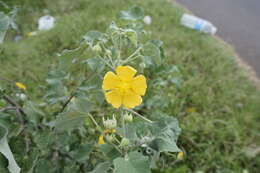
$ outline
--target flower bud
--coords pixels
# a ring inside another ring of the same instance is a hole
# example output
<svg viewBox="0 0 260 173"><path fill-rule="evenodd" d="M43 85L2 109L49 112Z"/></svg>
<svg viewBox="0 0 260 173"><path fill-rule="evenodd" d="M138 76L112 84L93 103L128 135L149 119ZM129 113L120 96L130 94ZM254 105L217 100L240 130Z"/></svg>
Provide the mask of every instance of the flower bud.
<svg viewBox="0 0 260 173"><path fill-rule="evenodd" d="M129 139L125 138L124 137L121 141L120 145L121 147L125 147L129 146L130 142Z"/></svg>
<svg viewBox="0 0 260 173"><path fill-rule="evenodd" d="M132 114L127 113L125 114L124 115L124 121L127 122L132 122L133 121L133 117Z"/></svg>
<svg viewBox="0 0 260 173"><path fill-rule="evenodd" d="M106 129L115 129L117 126L117 121L114 116L113 114L113 119L108 119L106 121L103 117L103 124Z"/></svg>
<svg viewBox="0 0 260 173"><path fill-rule="evenodd" d="M107 141L112 142L114 141L114 136L112 135L106 135L105 137Z"/></svg>
<svg viewBox="0 0 260 173"><path fill-rule="evenodd" d="M177 155L177 159L179 160L183 160L184 158L184 152L179 152Z"/></svg>
<svg viewBox="0 0 260 173"><path fill-rule="evenodd" d="M92 50L96 52L101 52L102 50L102 49L99 44L96 44L96 45L92 47Z"/></svg>

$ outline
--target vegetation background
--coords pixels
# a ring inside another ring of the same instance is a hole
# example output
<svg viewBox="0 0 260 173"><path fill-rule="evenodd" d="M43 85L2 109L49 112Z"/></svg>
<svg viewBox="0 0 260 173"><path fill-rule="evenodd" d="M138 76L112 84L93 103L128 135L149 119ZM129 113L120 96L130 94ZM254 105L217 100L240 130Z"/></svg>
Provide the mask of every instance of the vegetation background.
<svg viewBox="0 0 260 173"><path fill-rule="evenodd" d="M260 159L257 152L259 144L260 94L252 83L248 80L247 73L238 67L235 62L236 56L231 47L216 38L182 27L179 22L182 14L187 11L175 3L164 0L104 0L75 0L71 1L65 0L10 0L5 2L11 7L16 6L18 10L16 21L19 27L18 31L13 30L9 31L4 44L0 45L0 76L25 83L30 97L36 100L41 98L43 94L41 88L44 84L47 73L53 63L57 62L57 54L66 49L72 49L76 46L87 31L94 30L103 31L110 22L116 19L118 12L134 5L139 5L145 9L145 14L152 16L152 24L147 26L154 38L158 38L164 42L165 53L169 63L178 67L182 76L181 81L175 81L157 86L158 94L150 104L155 104L159 101L164 103L161 107L171 115L177 117L183 130L178 144L185 152L185 159L174 164L167 172L185 173L189 172L206 173L257 173L260 169ZM37 19L46 14L50 14L56 18L55 28L48 31L42 32L35 36L29 37L28 33L37 30ZM11 40L18 34L22 36L22 40L15 42ZM0 6L1 11L9 10ZM167 78L168 74L163 74ZM180 88L175 86L180 84Z"/></svg>

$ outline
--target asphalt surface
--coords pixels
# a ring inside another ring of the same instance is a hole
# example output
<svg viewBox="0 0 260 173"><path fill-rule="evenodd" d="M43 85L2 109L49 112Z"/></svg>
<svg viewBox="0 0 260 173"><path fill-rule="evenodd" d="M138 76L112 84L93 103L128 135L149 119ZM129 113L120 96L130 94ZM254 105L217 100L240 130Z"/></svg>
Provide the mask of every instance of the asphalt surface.
<svg viewBox="0 0 260 173"><path fill-rule="evenodd" d="M212 22L218 29L217 35L224 39L228 43L232 44L238 53L246 63L253 67L259 78L260 76L260 0L175 0L185 6L190 10L196 15L202 18L204 18Z"/></svg>

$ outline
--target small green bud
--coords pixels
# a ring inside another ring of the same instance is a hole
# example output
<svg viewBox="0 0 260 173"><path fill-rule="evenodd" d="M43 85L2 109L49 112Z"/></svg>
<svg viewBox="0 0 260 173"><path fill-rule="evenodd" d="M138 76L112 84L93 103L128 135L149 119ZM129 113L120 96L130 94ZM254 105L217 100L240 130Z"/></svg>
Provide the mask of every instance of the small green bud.
<svg viewBox="0 0 260 173"><path fill-rule="evenodd" d="M124 137L121 141L120 145L121 147L125 147L129 146L130 142L129 139L125 138Z"/></svg>
<svg viewBox="0 0 260 173"><path fill-rule="evenodd" d="M96 44L96 45L92 47L92 50L96 52L101 52L102 50L102 49L99 44Z"/></svg>
<svg viewBox="0 0 260 173"><path fill-rule="evenodd" d="M105 120L103 116L103 124L106 129L115 129L117 126L117 121L114 116L113 114L113 119L109 119Z"/></svg>
<svg viewBox="0 0 260 173"><path fill-rule="evenodd" d="M114 141L114 136L112 135L106 135L105 137L107 141L112 142Z"/></svg>
<svg viewBox="0 0 260 173"><path fill-rule="evenodd" d="M132 122L133 121L133 117L132 114L127 113L125 114L124 115L124 121L127 122Z"/></svg>

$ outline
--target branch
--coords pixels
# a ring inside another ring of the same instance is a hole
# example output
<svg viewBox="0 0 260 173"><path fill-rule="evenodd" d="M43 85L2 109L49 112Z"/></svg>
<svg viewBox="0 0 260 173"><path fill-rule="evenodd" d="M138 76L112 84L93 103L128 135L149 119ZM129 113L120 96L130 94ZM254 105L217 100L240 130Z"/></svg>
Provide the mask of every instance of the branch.
<svg viewBox="0 0 260 173"><path fill-rule="evenodd" d="M22 117L28 116L26 114L20 105L13 100L8 96L5 94L4 93L3 98L4 100L10 104L15 107L20 116L20 120L23 125L25 122L24 118Z"/></svg>
<svg viewBox="0 0 260 173"><path fill-rule="evenodd" d="M72 94L65 103L62 108L59 112L60 113L62 113L65 109L69 103L70 103L74 96L74 94Z"/></svg>
<svg viewBox="0 0 260 173"><path fill-rule="evenodd" d="M14 107L8 107L0 109L0 112L6 112L10 110L16 110L16 108Z"/></svg>
<svg viewBox="0 0 260 173"><path fill-rule="evenodd" d="M128 62L130 59L131 61L131 58L135 57L138 52L143 48L141 47L139 47L136 51L123 61L122 64L124 64Z"/></svg>

